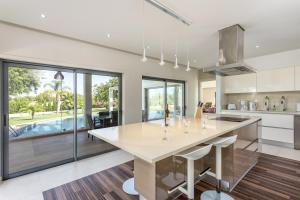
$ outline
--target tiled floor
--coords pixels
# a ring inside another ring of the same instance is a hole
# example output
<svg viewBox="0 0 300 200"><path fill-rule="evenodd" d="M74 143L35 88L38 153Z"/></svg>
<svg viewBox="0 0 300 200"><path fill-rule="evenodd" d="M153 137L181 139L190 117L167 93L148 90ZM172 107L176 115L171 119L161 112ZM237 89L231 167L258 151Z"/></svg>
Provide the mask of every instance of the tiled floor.
<svg viewBox="0 0 300 200"><path fill-rule="evenodd" d="M125 162L127 162L133 159L133 157L124 151L119 150L90 158L67 164L53 168L38 172L19 177L5 181L0 184L0 200L43 200L42 192L51 188L58 186L62 184L67 183L85 176L107 169Z"/></svg>
<svg viewBox="0 0 300 200"><path fill-rule="evenodd" d="M120 150L113 152L87 159L42 171L5 181L0 185L0 199L7 200L43 200L42 191L44 191L60 185L103 170L115 166L133 159L133 157L125 152ZM260 152L288 158L300 161L300 150L291 149L263 144L259 148Z"/></svg>
<svg viewBox="0 0 300 200"><path fill-rule="evenodd" d="M300 150L294 150L296 149L282 147L269 145L267 144L259 144L259 152L260 152L276 156L287 158L300 161Z"/></svg>

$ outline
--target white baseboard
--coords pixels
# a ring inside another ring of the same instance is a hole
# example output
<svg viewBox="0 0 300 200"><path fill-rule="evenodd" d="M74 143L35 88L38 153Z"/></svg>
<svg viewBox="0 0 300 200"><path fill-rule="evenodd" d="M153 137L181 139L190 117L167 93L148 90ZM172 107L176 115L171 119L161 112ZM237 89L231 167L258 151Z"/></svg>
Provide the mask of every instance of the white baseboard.
<svg viewBox="0 0 300 200"><path fill-rule="evenodd" d="M288 148L294 149L294 144L282 142L270 140L264 139L259 139L259 142L263 144L267 144L277 146Z"/></svg>

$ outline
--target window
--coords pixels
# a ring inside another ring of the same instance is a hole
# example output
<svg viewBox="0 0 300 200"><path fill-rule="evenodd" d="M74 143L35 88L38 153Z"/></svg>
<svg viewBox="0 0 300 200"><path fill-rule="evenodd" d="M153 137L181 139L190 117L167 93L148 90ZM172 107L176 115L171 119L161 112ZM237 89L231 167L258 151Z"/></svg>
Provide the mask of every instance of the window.
<svg viewBox="0 0 300 200"><path fill-rule="evenodd" d="M143 99L142 103L143 117L143 121L146 121L162 119L164 118L164 112L166 108L166 105L168 105L168 109L170 112L170 117L185 116L185 82L176 80L168 80L156 78L147 77L143 77L142 87L143 89L142 93Z"/></svg>

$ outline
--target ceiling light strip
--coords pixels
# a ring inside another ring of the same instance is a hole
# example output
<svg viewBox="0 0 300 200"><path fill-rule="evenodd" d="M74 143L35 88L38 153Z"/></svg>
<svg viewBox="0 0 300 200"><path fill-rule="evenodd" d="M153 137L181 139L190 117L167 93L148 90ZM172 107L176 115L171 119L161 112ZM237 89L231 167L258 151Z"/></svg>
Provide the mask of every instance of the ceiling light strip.
<svg viewBox="0 0 300 200"><path fill-rule="evenodd" d="M189 26L193 23L192 22L183 17L178 14L173 10L169 8L165 5L156 0L144 0L147 2L156 7L165 13L171 16L185 24L185 25Z"/></svg>

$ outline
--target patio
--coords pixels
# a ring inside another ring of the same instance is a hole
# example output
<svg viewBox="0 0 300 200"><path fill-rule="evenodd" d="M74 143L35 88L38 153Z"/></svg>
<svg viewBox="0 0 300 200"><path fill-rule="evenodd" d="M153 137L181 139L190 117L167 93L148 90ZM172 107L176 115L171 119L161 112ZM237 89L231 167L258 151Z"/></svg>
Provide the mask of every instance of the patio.
<svg viewBox="0 0 300 200"><path fill-rule="evenodd" d="M73 159L73 145L74 140L73 137L73 133L68 133L66 134L59 134L50 136L10 141L9 146L9 154L10 152L9 165L10 173L13 173L53 163L68 159ZM88 137L87 131L80 131L77 135L77 140L78 148L77 152L79 157L84 156L105 152L116 149L115 147L100 140L94 138Z"/></svg>

